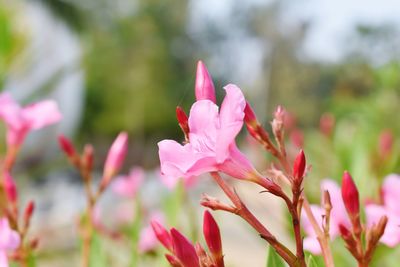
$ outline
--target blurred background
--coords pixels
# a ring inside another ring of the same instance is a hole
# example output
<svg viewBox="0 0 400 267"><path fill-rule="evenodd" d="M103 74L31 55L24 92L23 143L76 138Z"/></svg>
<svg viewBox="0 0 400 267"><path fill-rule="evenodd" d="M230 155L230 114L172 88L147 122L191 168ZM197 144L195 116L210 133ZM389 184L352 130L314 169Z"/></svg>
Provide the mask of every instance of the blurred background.
<svg viewBox="0 0 400 267"><path fill-rule="evenodd" d="M264 0L165 0L0 0L0 86L24 104L44 98L54 98L59 104L64 117L60 124L48 130L33 134L24 146L24 151L19 160L17 171L21 181L26 177L35 178L34 190L28 196L43 196L43 189L55 193L41 206L43 211L51 209L46 203L61 203L54 209L72 215L76 209L63 202L79 197L79 177L71 171L56 145L56 135L62 133L72 138L79 147L90 141L97 150L96 164L101 168L109 145L121 130L129 131L130 147L126 167L139 164L149 171L158 167L157 142L163 139L182 140L182 135L175 119L175 108L178 104L188 110L194 99L194 86L196 62L200 59L204 61L213 77L219 101L223 96L222 87L229 82L240 86L261 120L267 127L277 104L283 105L291 115L291 123L288 127L289 142L295 147L304 147L313 168L309 180L314 181L327 177L339 179L344 168L350 170L366 196L376 196L379 183L387 173L400 171L397 137L400 131L398 116L400 108L400 3L395 0L373 1L318 0L282 1ZM310 197L318 201L319 182L309 182ZM324 133L325 123L332 123L332 133ZM385 144L389 144L390 156L382 155ZM52 215L53 220L61 220L58 215ZM363 183L368 178L372 183Z"/></svg>

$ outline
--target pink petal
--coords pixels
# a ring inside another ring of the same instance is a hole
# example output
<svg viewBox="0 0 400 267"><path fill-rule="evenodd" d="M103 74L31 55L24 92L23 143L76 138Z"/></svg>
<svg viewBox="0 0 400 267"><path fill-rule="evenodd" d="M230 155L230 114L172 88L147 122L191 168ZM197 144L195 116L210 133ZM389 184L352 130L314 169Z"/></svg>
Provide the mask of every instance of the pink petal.
<svg viewBox="0 0 400 267"><path fill-rule="evenodd" d="M112 188L115 193L121 196L131 198L135 197L136 193L138 190L144 179L144 173L143 169L139 167L136 167L131 169L129 175L117 177L112 184Z"/></svg>
<svg viewBox="0 0 400 267"><path fill-rule="evenodd" d="M51 124L58 122L62 117L62 116L59 110L56 102L51 100L44 100L46 101L41 101L27 106L23 108L22 113L23 118L29 126L30 129L39 129Z"/></svg>
<svg viewBox="0 0 400 267"><path fill-rule="evenodd" d="M141 253L149 251L153 249L157 246L158 242L158 240L151 225L148 225L141 231L139 241L138 248ZM164 217L162 213L158 212L154 212L150 217L150 221L159 223L160 225L164 224Z"/></svg>
<svg viewBox="0 0 400 267"><path fill-rule="evenodd" d="M187 144L183 146L175 141L171 140L164 140L158 143L159 149L159 154L161 166L161 170L162 174L168 177L185 177L189 176L198 175L202 173L211 171L216 170L215 161L213 157L209 157L203 154L193 150L191 144Z"/></svg>
<svg viewBox="0 0 400 267"><path fill-rule="evenodd" d="M310 252L315 255L320 255L321 253L321 248L319 243L316 237L305 237L303 241L303 243L304 249Z"/></svg>
<svg viewBox="0 0 400 267"><path fill-rule="evenodd" d="M237 147L235 143L232 143L229 147L229 157L222 164L218 165L219 169L223 172L235 178L244 179L249 178L254 175L259 175L256 170L251 163L241 151Z"/></svg>
<svg viewBox="0 0 400 267"><path fill-rule="evenodd" d="M6 123L9 127L15 130L23 127L23 121L21 118L21 110L20 106L16 103L9 93L3 93L1 94L0 95L0 116Z"/></svg>
<svg viewBox="0 0 400 267"><path fill-rule="evenodd" d="M9 267L7 255L5 251L1 250L0 251L0 267Z"/></svg>
<svg viewBox="0 0 400 267"><path fill-rule="evenodd" d="M366 205L365 212L366 210L367 224L370 228L373 224L377 224L382 216L386 215L388 217L388 221L383 235L379 241L383 243L390 247L393 247L400 243L400 218L395 214L388 213L388 211L382 206L374 204Z"/></svg>
<svg viewBox="0 0 400 267"><path fill-rule="evenodd" d="M0 250L13 250L17 248L19 246L20 242L20 237L18 233L10 228L8 221L6 218L2 218L1 220L0 218Z"/></svg>
<svg viewBox="0 0 400 267"><path fill-rule="evenodd" d="M219 163L223 162L229 155L228 149L230 144L234 141L237 135L240 131L243 125L244 115L244 111L246 104L245 99L240 89L236 85L230 84L224 87L226 91L226 95L221 106L219 117L220 119L220 129L217 136L216 158Z"/></svg>
<svg viewBox="0 0 400 267"><path fill-rule="evenodd" d="M308 237L316 238L316 236L317 236L311 223L305 211L304 210L301 214L301 223L304 230ZM324 213L323 209L319 206L315 205L310 205L310 207L315 218L319 226L321 226L322 222L322 216Z"/></svg>
<svg viewBox="0 0 400 267"><path fill-rule="evenodd" d="M383 200L385 207L390 211L396 213L400 218L400 204L399 206L400 200L400 176L395 174L391 174L386 177L382 186Z"/></svg>
<svg viewBox="0 0 400 267"><path fill-rule="evenodd" d="M216 143L217 129L219 127L218 110L218 106L212 102L208 100L201 100L196 102L192 105L188 121L189 124L190 134L189 133L190 142L194 148L198 151L209 152L214 152Z"/></svg>

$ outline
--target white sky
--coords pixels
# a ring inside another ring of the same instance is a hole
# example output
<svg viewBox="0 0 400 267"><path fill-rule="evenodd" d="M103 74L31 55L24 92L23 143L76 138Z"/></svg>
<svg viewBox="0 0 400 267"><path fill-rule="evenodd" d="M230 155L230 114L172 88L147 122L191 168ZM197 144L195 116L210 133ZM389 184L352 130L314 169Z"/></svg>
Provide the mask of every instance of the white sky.
<svg viewBox="0 0 400 267"><path fill-rule="evenodd" d="M289 9L287 13L288 17L304 19L310 19L313 25L306 40L305 47L306 51L311 57L325 60L334 61L338 60L341 55L341 48L344 44L345 37L349 34L356 24L362 23L379 25L386 23L393 23L400 26L400 0L382 0L378 1L374 0L302 0L300 1L294 1L289 5Z"/></svg>

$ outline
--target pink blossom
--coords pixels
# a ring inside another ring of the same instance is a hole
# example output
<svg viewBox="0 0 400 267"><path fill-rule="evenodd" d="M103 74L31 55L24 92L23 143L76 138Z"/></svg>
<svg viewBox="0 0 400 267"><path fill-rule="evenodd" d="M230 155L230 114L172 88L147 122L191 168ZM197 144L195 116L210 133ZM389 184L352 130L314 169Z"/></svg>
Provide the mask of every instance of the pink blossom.
<svg viewBox="0 0 400 267"><path fill-rule="evenodd" d="M150 251L156 248L158 244L158 240L151 225L150 224L143 228L140 234L140 236L138 246L139 251L142 253L149 251ZM159 212L155 212L150 215L150 222L156 222L160 224L164 224L165 220L163 214Z"/></svg>
<svg viewBox="0 0 400 267"><path fill-rule="evenodd" d="M8 264L7 251L15 250L19 245L20 243L20 237L18 233L10 228L8 220L5 218L1 218L0 221L0 267L6 267L10 266Z"/></svg>
<svg viewBox="0 0 400 267"><path fill-rule="evenodd" d="M333 239L339 235L339 224L341 224L350 227L350 222L347 216L346 210L341 196L341 190L337 183L330 179L326 179L321 182L321 189L322 193L327 190L330 195L332 206L331 214L330 219L330 238ZM309 220L303 211L301 215L301 220L304 230L307 235L304 239L304 248L314 254L321 254L321 249L317 237ZM320 226L322 225L322 219L325 212L322 204L321 206L315 205L310 205L315 218Z"/></svg>
<svg viewBox="0 0 400 267"><path fill-rule="evenodd" d="M215 90L213 82L211 77L205 65L202 61L198 61L196 75L195 90L196 100L202 100L206 99L216 103Z"/></svg>
<svg viewBox="0 0 400 267"><path fill-rule="evenodd" d="M197 176L205 172L220 171L238 179L251 179L259 175L256 171L247 158L238 149L235 142L235 138L243 126L244 110L246 103L245 99L240 89L236 85L230 84L225 87L226 94L219 112L217 105L210 100L200 100L194 103L191 108L189 118L189 143L182 145L172 140L164 140L158 143L161 166L161 173L170 179L182 177L188 179L193 176Z"/></svg>
<svg viewBox="0 0 400 267"><path fill-rule="evenodd" d="M19 146L23 141L29 131L36 130L57 122L61 119L61 115L55 101L49 100L42 101L23 107L19 106L8 93L2 93L0 96L0 117L5 121L7 128L7 144L10 146Z"/></svg>
<svg viewBox="0 0 400 267"><path fill-rule="evenodd" d="M138 190L144 179L144 171L141 167L135 167L130 170L130 171L128 175L126 175L118 176L112 184L112 188L113 192L121 196L129 198L134 198Z"/></svg>
<svg viewBox="0 0 400 267"><path fill-rule="evenodd" d="M386 226L385 231L380 241L390 247L394 247L396 245L400 243L400 180L400 176L396 174L391 174L386 177L383 183L382 188L382 195L383 205L373 204L375 203L370 203L366 205L366 210L367 224L369 227L377 223L384 214L388 217L388 222Z"/></svg>

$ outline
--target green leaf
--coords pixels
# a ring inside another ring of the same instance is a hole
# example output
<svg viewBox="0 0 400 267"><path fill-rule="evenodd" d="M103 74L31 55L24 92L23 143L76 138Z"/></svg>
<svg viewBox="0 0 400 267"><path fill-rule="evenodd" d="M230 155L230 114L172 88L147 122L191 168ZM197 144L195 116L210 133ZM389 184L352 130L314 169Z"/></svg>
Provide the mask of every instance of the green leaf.
<svg viewBox="0 0 400 267"><path fill-rule="evenodd" d="M286 265L284 261L283 260L272 247L273 246L269 246L268 252L268 256L267 263L266 267L286 267Z"/></svg>
<svg viewBox="0 0 400 267"><path fill-rule="evenodd" d="M309 255L307 259L307 266L310 267L319 267L314 258L312 255Z"/></svg>

